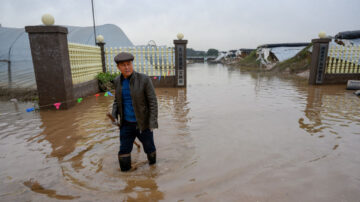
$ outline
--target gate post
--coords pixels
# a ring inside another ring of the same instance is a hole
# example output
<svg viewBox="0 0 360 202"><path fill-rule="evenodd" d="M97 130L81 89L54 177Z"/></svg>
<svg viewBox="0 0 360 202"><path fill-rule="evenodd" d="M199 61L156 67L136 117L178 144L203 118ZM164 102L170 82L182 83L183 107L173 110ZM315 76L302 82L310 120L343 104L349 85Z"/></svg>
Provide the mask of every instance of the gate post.
<svg viewBox="0 0 360 202"><path fill-rule="evenodd" d="M318 39L313 39L312 41L313 47L312 51L310 67L309 78L309 84L311 85L322 84L323 82L325 71L326 70L328 53L329 43L332 40L328 38L320 38Z"/></svg>
<svg viewBox="0 0 360 202"><path fill-rule="evenodd" d="M29 36L30 45L36 81L39 98L39 107L44 106L44 108L54 108L53 103L62 102L60 109L66 109L75 104L74 99L72 77L71 73L68 46L67 35L68 31L66 27L52 25L48 26L41 25L39 26L26 26L25 29Z"/></svg>
<svg viewBox="0 0 360 202"><path fill-rule="evenodd" d="M175 86L178 87L186 87L187 83L187 78L186 51L187 40L182 40L183 38L183 34L178 34L177 36L178 40L174 40L175 50Z"/></svg>

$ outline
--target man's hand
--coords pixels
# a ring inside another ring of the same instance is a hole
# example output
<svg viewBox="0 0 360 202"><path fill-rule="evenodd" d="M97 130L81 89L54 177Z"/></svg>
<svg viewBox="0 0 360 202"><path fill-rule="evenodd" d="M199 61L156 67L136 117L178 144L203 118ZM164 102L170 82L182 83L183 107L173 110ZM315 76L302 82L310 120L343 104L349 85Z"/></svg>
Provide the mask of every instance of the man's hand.
<svg viewBox="0 0 360 202"><path fill-rule="evenodd" d="M120 123L116 118L115 121L110 121L111 123L112 124L116 126L120 126Z"/></svg>
<svg viewBox="0 0 360 202"><path fill-rule="evenodd" d="M120 126L120 121L119 123L118 119L116 119L109 113L106 114L107 116L110 120L111 124L118 126Z"/></svg>

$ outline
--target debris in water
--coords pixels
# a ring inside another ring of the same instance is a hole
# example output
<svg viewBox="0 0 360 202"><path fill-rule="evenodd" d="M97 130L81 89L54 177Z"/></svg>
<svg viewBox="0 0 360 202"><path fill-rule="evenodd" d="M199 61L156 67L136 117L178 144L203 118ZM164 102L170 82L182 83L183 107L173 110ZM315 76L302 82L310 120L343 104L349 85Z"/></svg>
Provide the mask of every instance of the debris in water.
<svg viewBox="0 0 360 202"><path fill-rule="evenodd" d="M57 108L55 109L59 109L59 108L61 104L59 101L58 103L54 103L54 106Z"/></svg>

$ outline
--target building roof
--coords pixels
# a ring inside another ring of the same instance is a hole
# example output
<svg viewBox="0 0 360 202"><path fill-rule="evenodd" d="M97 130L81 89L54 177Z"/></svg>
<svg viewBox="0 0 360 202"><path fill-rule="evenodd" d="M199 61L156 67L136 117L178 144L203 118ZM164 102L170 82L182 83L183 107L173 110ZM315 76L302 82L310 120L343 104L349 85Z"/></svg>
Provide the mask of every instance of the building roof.
<svg viewBox="0 0 360 202"><path fill-rule="evenodd" d="M255 50L257 49L255 49L241 48L240 51L246 52L250 52Z"/></svg>
<svg viewBox="0 0 360 202"><path fill-rule="evenodd" d="M296 47L303 46L307 46L311 43L306 42L302 42L304 43L282 43L268 44L264 44L257 47L260 48L268 48L283 47Z"/></svg>
<svg viewBox="0 0 360 202"><path fill-rule="evenodd" d="M339 32L339 33L335 35L335 39L355 39L360 38L360 30L356 30L354 31L349 31Z"/></svg>

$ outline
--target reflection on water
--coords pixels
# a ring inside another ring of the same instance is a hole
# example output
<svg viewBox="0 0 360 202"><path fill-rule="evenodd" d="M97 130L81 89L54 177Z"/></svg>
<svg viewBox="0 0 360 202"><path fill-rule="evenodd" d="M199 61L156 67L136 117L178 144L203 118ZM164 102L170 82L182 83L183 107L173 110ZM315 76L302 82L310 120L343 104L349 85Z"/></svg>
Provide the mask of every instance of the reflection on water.
<svg viewBox="0 0 360 202"><path fill-rule="evenodd" d="M299 118L299 126L306 131L312 136L315 135L320 138L323 138L327 136L331 136L335 139L341 139L344 135L353 134L360 134L358 129L360 128L360 110L359 99L351 93L346 93L342 90L345 86L334 86L330 87L318 86L309 86L307 89L307 103L304 111L305 117ZM334 142L333 150L336 150L339 146L340 140ZM345 128L349 133L345 133ZM323 158L327 156L324 154Z"/></svg>
<svg viewBox="0 0 360 202"><path fill-rule="evenodd" d="M26 186L36 193L45 194L49 197L52 198L54 198L62 200L71 200L79 197L70 196L64 195L57 195L55 190L48 189L48 190L44 188L36 181L28 180L30 181L25 181L24 184Z"/></svg>
<svg viewBox="0 0 360 202"><path fill-rule="evenodd" d="M309 134L314 135L314 134L323 135L325 130L328 130L327 134L340 135L336 130L337 126L345 127L349 127L355 129L359 126L360 118L360 110L359 99L351 93L340 93L344 86L339 87L337 86L328 87L310 86L308 89L307 103L305 111L305 115L309 123L306 123L304 118L299 118L299 123L300 127L306 130ZM354 130L354 133L358 132Z"/></svg>
<svg viewBox="0 0 360 202"><path fill-rule="evenodd" d="M117 152L119 148L119 130L110 124L105 114L112 109L112 97L88 97L71 109L62 111L48 110L26 113L25 108L32 107L32 103L23 103L1 102L0 115L0 201L46 201L50 200L113 201L199 201L214 200L237 201L355 201L359 198L360 180L360 156L358 150L360 142L360 98L345 90L345 86L308 86L306 81L254 71L251 72L219 65L194 64L188 67L188 89L166 88L156 89L159 103L159 128L155 132L155 142L158 152L158 161L155 167L148 166L146 156L142 150L134 149L132 153L133 166L138 168L135 171L121 174L117 160Z"/></svg>
<svg viewBox="0 0 360 202"><path fill-rule="evenodd" d="M177 164L186 161L185 157L192 156L190 144L187 115L189 110L186 99L186 89L157 89L159 104L159 121L162 127L154 133L159 152L157 165L153 168L148 166L146 156L142 150L134 150L132 154L134 166L139 167L133 173L120 173L117 157L119 145L119 130L111 125L105 116L106 112L111 110L113 100L111 97L85 98L83 102L72 109L63 111L43 110L39 112L23 113L30 104L20 104L20 107L12 103L4 103L7 107L1 108L1 150L4 155L1 159L2 170L6 171L1 174L2 179L6 178L7 183L1 183L1 196L8 200L20 200L31 194L26 191L19 196L15 190L20 188L26 190L18 182L33 191L43 195L38 195L39 199L45 196L52 198L61 199L92 198L78 193L80 190L99 191L104 193L95 193L92 197L108 197L107 193L120 194L122 200L132 201L145 200L150 198L155 201L163 199L165 195L159 190L156 180L159 176L171 172L176 172ZM26 173L18 179L13 177L18 174L11 169L22 165L31 165L17 171ZM18 150L5 145L10 142L24 150L17 155L10 151ZM28 124L21 124L23 120L28 120ZM15 189L7 190L11 186L18 187ZM11 159L19 159L11 164ZM37 166L32 165L34 161L38 162ZM68 190L69 186L76 189ZM34 155L27 156L30 152ZM13 137L18 141L12 141Z"/></svg>

